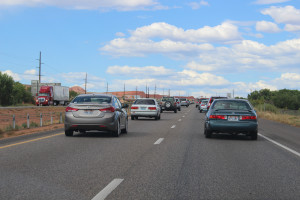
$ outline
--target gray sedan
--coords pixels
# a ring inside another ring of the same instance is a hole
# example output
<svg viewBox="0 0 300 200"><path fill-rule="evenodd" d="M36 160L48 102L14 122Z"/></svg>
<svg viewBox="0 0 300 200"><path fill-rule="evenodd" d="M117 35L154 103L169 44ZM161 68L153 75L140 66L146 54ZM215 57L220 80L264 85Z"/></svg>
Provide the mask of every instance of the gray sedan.
<svg viewBox="0 0 300 200"><path fill-rule="evenodd" d="M127 133L128 127L128 116L125 109L129 106L126 104L122 105L119 100L119 99L112 95L98 94L85 94L77 96L73 99L66 109L65 118L65 136L73 136L73 131L87 131L91 130L102 131L107 131L112 132L113 136L118 137L122 131L122 133Z"/></svg>

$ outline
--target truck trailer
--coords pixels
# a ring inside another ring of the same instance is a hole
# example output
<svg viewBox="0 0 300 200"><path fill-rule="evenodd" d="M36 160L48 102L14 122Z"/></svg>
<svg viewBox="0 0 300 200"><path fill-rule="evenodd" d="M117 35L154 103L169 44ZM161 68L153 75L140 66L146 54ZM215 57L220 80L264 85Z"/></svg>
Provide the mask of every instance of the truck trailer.
<svg viewBox="0 0 300 200"><path fill-rule="evenodd" d="M39 92L38 96L36 100L36 105L39 106L44 106L55 105L53 106L60 105L67 105L69 102L69 87L63 86L47 86L43 85L45 86L40 86Z"/></svg>

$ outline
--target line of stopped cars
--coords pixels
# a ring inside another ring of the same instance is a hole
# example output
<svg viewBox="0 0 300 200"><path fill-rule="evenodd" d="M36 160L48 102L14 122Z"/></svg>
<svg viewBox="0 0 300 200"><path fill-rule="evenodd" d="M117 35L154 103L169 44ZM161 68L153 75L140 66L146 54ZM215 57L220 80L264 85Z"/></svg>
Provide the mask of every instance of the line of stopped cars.
<svg viewBox="0 0 300 200"><path fill-rule="evenodd" d="M129 109L129 105L124 103L122 104L116 96L107 94L83 94L75 97L66 108L64 127L66 136L73 136L74 131L78 132L95 131L105 131L110 132L113 136L118 137L122 133L128 133L128 116L127 109ZM200 112L205 112L204 134L206 138L210 138L215 133L245 134L251 137L252 140L256 140L258 128L257 115L252 105L247 100L239 99L229 99L226 97L212 97L208 99L204 98L197 100L196 105ZM187 100L168 96L161 99L159 103L155 98L146 98L136 99L130 107L130 113L131 120L136 120L140 117L154 118L156 120L161 119L161 113L165 111L171 111L175 113L181 110L181 106L190 106Z"/></svg>

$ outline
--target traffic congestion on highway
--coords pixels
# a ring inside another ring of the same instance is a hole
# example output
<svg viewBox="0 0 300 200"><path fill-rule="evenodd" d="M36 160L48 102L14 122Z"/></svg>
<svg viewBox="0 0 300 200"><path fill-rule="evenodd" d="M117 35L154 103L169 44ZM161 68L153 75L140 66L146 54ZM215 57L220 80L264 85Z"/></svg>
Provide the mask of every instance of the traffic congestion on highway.
<svg viewBox="0 0 300 200"><path fill-rule="evenodd" d="M202 103L186 105L181 105L179 112L177 101L170 97L163 98L162 102L151 98L137 99L132 105L122 104L112 95L87 94L77 96L66 108L66 115L65 128L60 130L0 140L0 199L113 199L230 199L299 199L300 195L300 143L299 128L280 125L274 122L258 119L252 105L246 100L240 100L224 98L213 100L208 111L199 112L198 108Z"/></svg>

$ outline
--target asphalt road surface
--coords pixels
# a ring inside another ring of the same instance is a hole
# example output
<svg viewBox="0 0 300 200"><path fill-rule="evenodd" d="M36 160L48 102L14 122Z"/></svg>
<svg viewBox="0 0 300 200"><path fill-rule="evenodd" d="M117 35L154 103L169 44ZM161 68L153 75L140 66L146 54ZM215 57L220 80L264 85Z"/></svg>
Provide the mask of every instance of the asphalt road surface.
<svg viewBox="0 0 300 200"><path fill-rule="evenodd" d="M245 136L217 135L210 139L206 139L203 134L204 114L199 112L193 105L176 113L172 112L163 112L160 120L149 119L129 120L129 132L116 138L105 132L96 132L78 133L71 137L65 137L63 130L0 140L0 199L7 200L11 199L46 200L50 199L79 200L98 200L102 199L119 200L157 200L164 199L168 200L231 199L258 199L267 200L277 199L300 200L300 129L293 127L265 120L259 120L259 136L257 141L253 141Z"/></svg>

